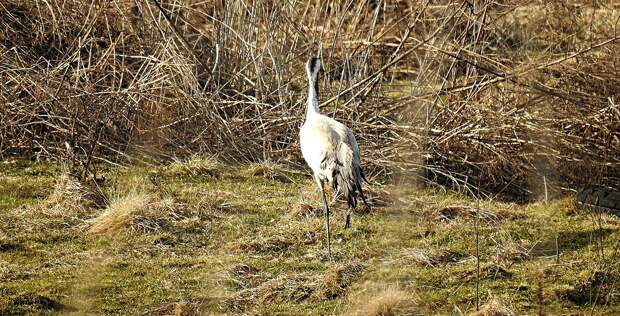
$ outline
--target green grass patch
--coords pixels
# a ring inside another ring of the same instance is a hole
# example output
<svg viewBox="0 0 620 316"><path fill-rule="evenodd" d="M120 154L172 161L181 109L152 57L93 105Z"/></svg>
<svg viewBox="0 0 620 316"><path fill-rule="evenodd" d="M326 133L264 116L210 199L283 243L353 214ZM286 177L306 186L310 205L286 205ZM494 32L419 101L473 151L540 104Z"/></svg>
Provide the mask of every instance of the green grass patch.
<svg viewBox="0 0 620 316"><path fill-rule="evenodd" d="M482 201L434 188L383 185L369 188L370 198L380 202L369 211L355 211L351 229L343 230L345 205L339 202L332 206L333 248L337 262L325 261L325 234L320 202L309 177L277 165L229 166L194 156L191 160L154 167L107 168L102 173L107 179L103 189L108 205L74 209L56 195L63 168L52 164L6 163L0 178L0 291L0 314L196 314L349 314L353 315L438 314L475 311L477 283L479 287L479 298L485 309L503 309L519 313L537 313L540 309L549 314L592 311L612 314L620 309L620 272L618 267L619 219L578 209L571 198L527 205ZM476 249L480 255L480 274L476 273ZM77 195L66 201L79 201L89 195ZM476 224L479 232L478 247L475 241Z"/></svg>

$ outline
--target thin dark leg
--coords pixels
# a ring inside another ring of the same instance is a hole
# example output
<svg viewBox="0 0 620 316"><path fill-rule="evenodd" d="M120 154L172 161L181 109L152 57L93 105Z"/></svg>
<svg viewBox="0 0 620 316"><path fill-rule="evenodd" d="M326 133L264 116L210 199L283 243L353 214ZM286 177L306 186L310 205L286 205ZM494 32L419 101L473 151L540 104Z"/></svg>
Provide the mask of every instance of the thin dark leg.
<svg viewBox="0 0 620 316"><path fill-rule="evenodd" d="M350 227L350 220L353 209L354 208L349 207L346 217L345 226L344 228L347 229ZM369 206L367 202L367 201L360 184L359 191L360 195L363 202L365 206Z"/></svg>
<svg viewBox="0 0 620 316"><path fill-rule="evenodd" d="M320 186L321 195L323 204L326 223L327 241L328 252L329 260L333 262L333 258L331 252L331 242L330 221L330 213L328 204L326 198L323 185L323 181L319 180Z"/></svg>
<svg viewBox="0 0 620 316"><path fill-rule="evenodd" d="M364 204L364 205L368 206L368 204L365 196L361 187L361 184L359 190L361 198Z"/></svg>
<svg viewBox="0 0 620 316"><path fill-rule="evenodd" d="M352 212L353 209L349 207L346 217L345 224L344 228L346 229L350 228L350 220Z"/></svg>

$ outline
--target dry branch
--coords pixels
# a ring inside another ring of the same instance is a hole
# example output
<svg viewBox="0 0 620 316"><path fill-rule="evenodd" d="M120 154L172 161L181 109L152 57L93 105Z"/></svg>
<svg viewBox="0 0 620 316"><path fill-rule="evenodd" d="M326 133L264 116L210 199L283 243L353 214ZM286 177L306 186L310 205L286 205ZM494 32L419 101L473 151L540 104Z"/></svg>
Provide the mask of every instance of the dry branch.
<svg viewBox="0 0 620 316"><path fill-rule="evenodd" d="M331 114L355 129L367 168L375 175L413 174L466 191L480 184L484 193L519 199L535 198L544 177L557 192L591 184L620 188L619 76L619 37L615 25L620 15L612 4L583 3L568 11L565 6L527 2L480 1L452 3L408 2L345 2L330 0L295 4L272 1L194 1L126 0L79 2L81 1L0 1L0 156L17 154L71 160L87 177L96 161L123 163L138 153L168 158L195 154L214 155L226 161L276 161L302 167L297 134L303 119L305 91L304 60L322 49L325 66L323 105L330 104Z"/></svg>

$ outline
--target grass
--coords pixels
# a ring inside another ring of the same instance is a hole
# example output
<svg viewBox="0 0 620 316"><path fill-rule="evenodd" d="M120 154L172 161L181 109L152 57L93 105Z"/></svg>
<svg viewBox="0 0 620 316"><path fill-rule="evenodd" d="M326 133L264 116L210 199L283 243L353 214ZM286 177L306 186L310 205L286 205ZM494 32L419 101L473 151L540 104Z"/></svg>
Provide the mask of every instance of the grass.
<svg viewBox="0 0 620 316"><path fill-rule="evenodd" d="M434 188L405 185L371 186L369 195L377 202L371 212L355 212L352 229L343 231L344 204L335 203L333 248L337 262L325 261L323 221L311 178L274 164L233 167L194 157L165 166L117 168L104 170L107 205L101 208L88 203L77 211L67 210L66 200L58 199L58 183L63 181L63 169L57 165L20 161L4 162L0 175L0 280L0 314L144 314L181 315L221 314L317 315L332 314L363 315L464 314L476 312L476 269L474 227L477 202L468 197ZM523 205L486 201L480 202L480 315L547 314L583 313L608 314L620 312L619 219L578 209L570 197L549 202ZM560 256L556 257L556 235Z"/></svg>

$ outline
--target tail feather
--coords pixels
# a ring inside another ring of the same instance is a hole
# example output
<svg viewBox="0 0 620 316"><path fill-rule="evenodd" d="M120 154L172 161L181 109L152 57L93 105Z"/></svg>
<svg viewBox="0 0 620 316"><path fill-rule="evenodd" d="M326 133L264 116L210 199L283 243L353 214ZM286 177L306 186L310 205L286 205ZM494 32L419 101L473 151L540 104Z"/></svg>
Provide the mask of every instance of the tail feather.
<svg viewBox="0 0 620 316"><path fill-rule="evenodd" d="M364 172L363 171L360 165L360 173L362 178L366 184L370 185L370 183L367 179ZM363 198L363 193L362 196Z"/></svg>
<svg viewBox="0 0 620 316"><path fill-rule="evenodd" d="M359 191L360 195L360 196L365 206L369 206L369 205L364 194L362 189L360 185ZM366 181L365 177L361 177L367 182L365 183L369 184L367 180Z"/></svg>
<svg viewBox="0 0 620 316"><path fill-rule="evenodd" d="M338 168L338 172L336 174L334 184L338 191L340 191L345 197L349 207L354 208L357 206L358 193L366 204L362 191L362 183L364 176L361 167L356 159L353 159L349 149L349 153L345 151L339 158L345 162L337 164Z"/></svg>
<svg viewBox="0 0 620 316"><path fill-rule="evenodd" d="M368 182L364 174L358 159L354 158L352 150L347 146L340 146L337 155L327 156L321 162L322 178L326 180L331 184L337 195L343 194L350 208L355 208L357 205L357 199L359 195L366 206L367 202L362 190L362 181Z"/></svg>

